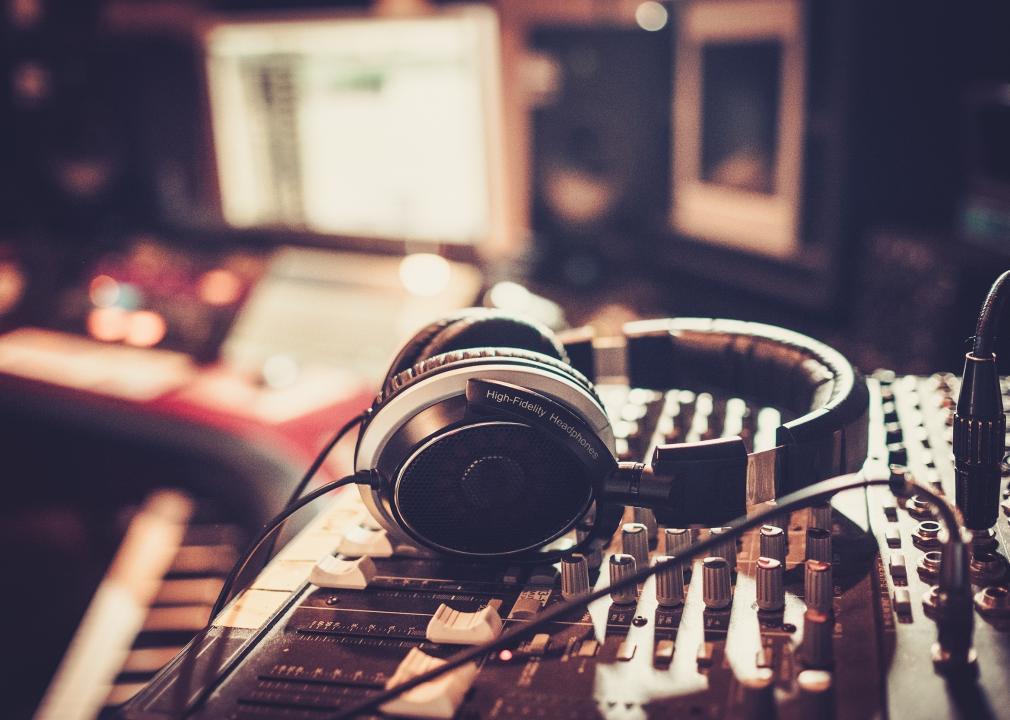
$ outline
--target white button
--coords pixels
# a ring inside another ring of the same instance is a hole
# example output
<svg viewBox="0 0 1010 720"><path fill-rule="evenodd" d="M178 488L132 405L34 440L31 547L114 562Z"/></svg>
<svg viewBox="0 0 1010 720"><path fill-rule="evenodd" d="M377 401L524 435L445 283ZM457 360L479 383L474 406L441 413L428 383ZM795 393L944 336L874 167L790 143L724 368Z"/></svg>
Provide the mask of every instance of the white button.
<svg viewBox="0 0 1010 720"><path fill-rule="evenodd" d="M435 718L449 720L454 717L477 673L476 664L471 662L461 666L437 678L407 691L381 706L382 712L390 715L413 718ZM411 649L386 684L387 689L403 683L420 674L441 666L446 661L427 655L416 647Z"/></svg>
<svg viewBox="0 0 1010 720"><path fill-rule="evenodd" d="M530 655L541 656L547 652L550 646L550 635L547 633L538 633L526 643L525 649Z"/></svg>
<svg viewBox="0 0 1010 720"><path fill-rule="evenodd" d="M618 649L616 656L619 661L630 661L634 656L637 648L636 644L627 639L622 641Z"/></svg>
<svg viewBox="0 0 1010 720"><path fill-rule="evenodd" d="M898 614L906 615L911 613L911 600L909 590L903 587L894 588L893 595L893 603L894 609Z"/></svg>
<svg viewBox="0 0 1010 720"><path fill-rule="evenodd" d="M897 548L901 546L901 537L897 526L890 525L885 528L885 537L888 547L893 548Z"/></svg>
<svg viewBox="0 0 1010 720"><path fill-rule="evenodd" d="M377 573L375 565L370 558L364 556L351 560L338 559L332 556L327 556L317 562L310 573L309 582L321 588L336 589L349 589L364 590Z"/></svg>
<svg viewBox="0 0 1010 720"><path fill-rule="evenodd" d="M891 552L889 560L889 567L892 577L896 579L903 579L907 577L906 561L903 553L897 552Z"/></svg>
<svg viewBox="0 0 1010 720"><path fill-rule="evenodd" d="M466 612L455 610L442 603L429 622L426 632L426 638L432 642L439 643L469 645L481 643L497 638L502 632L502 621L497 611L492 606L486 606L475 612Z"/></svg>
<svg viewBox="0 0 1010 720"><path fill-rule="evenodd" d="M393 553L393 549L385 530L376 531L361 527L351 527L346 533L342 539L338 548L339 553L347 556L390 557Z"/></svg>

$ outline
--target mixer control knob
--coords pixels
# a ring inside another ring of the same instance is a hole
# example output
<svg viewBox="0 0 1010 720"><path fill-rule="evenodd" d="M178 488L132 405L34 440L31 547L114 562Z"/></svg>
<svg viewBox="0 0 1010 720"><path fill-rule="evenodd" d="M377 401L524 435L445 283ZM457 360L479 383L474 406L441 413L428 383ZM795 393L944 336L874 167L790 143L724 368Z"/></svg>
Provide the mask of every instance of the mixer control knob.
<svg viewBox="0 0 1010 720"><path fill-rule="evenodd" d="M385 530L370 530L361 526L351 528L345 533L337 549L342 555L354 557L362 556L371 557L389 557L393 555L393 547Z"/></svg>
<svg viewBox="0 0 1010 720"><path fill-rule="evenodd" d="M568 599L589 593L590 587L588 561L587 557L580 553L568 553L561 560L561 593L564 599Z"/></svg>
<svg viewBox="0 0 1010 720"><path fill-rule="evenodd" d="M585 557L588 563L589 569L598 568L602 563L603 554L600 542L597 540L592 542L582 549L582 553ZM588 536L590 531L589 527L581 525L576 529L577 542L581 544Z"/></svg>
<svg viewBox="0 0 1010 720"><path fill-rule="evenodd" d="M811 506L810 511L809 527L823 529L830 533L832 526L832 507L829 502Z"/></svg>
<svg viewBox="0 0 1010 720"><path fill-rule="evenodd" d="M783 609L784 603L783 565L779 560L767 557L759 557L756 564L756 599L759 610L768 611L777 611Z"/></svg>
<svg viewBox="0 0 1010 720"><path fill-rule="evenodd" d="M309 582L321 588L334 589L349 589L364 590L375 576L377 572L374 562L368 557L362 556L355 559L341 559L331 556L327 556L317 562L310 572Z"/></svg>
<svg viewBox="0 0 1010 720"><path fill-rule="evenodd" d="M609 563L610 583L613 585L628 576L636 572L637 564L635 559L632 555L624 553L611 555ZM621 605L637 603L637 586L633 584L624 588L610 591L613 603ZM644 527L642 533L644 537Z"/></svg>
<svg viewBox="0 0 1010 720"><path fill-rule="evenodd" d="M779 527L787 533L791 522L791 514L787 512L772 516L768 521L767 524ZM775 500L769 500L764 503L765 508L770 509L774 508L778 505ZM787 544L788 542L788 533L787 535Z"/></svg>
<svg viewBox="0 0 1010 720"><path fill-rule="evenodd" d="M830 563L832 560L832 549L831 536L830 532L821 528L811 528L807 530L806 559L810 560L812 559Z"/></svg>
<svg viewBox="0 0 1010 720"><path fill-rule="evenodd" d="M477 674L477 665L471 662L457 668L439 677L405 692L381 706L383 713L397 717L418 718L438 718L449 720L455 716ZM394 687L418 675L442 665L447 661L426 654L415 646L409 652L386 683L387 688Z"/></svg>
<svg viewBox="0 0 1010 720"><path fill-rule="evenodd" d="M434 643L473 645L494 640L502 633L503 623L496 609L489 605L474 612L466 612L454 609L442 603L430 620L426 630L426 639Z"/></svg>
<svg viewBox="0 0 1010 720"><path fill-rule="evenodd" d="M825 670L807 669L798 673L796 680L800 693L799 705L800 709L800 716L804 720L831 720L835 717L833 691L833 678L831 673Z"/></svg>
<svg viewBox="0 0 1010 720"><path fill-rule="evenodd" d="M772 525L763 525L760 531L760 555L763 557L772 558L781 562L785 562L787 553L786 536L786 532L780 527Z"/></svg>
<svg viewBox="0 0 1010 720"><path fill-rule="evenodd" d="M816 560L808 560L805 564L804 591L805 599L808 609L812 609L825 614L830 614L832 610L833 596L833 581L832 564Z"/></svg>
<svg viewBox="0 0 1010 720"><path fill-rule="evenodd" d="M684 603L684 578L682 565L678 564L659 571L656 575L656 593L658 605L662 607L675 607ZM655 562L659 563L671 560L673 556L656 556Z"/></svg>
<svg viewBox="0 0 1010 720"><path fill-rule="evenodd" d="M727 607L732 599L731 573L729 564L725 558L716 556L705 557L703 564L703 601L706 608L719 609Z"/></svg>
<svg viewBox="0 0 1010 720"><path fill-rule="evenodd" d="M714 552L714 554L725 559L729 565L730 569L735 569L736 565L736 543L735 539L728 539L721 543ZM728 532L731 529L727 527L716 527L710 529L710 535L714 537Z"/></svg>
<svg viewBox="0 0 1010 720"><path fill-rule="evenodd" d="M831 667L833 660L833 621L827 614L813 609L808 609L804 616L804 630L802 646L802 659L805 667L822 669Z"/></svg>
<svg viewBox="0 0 1010 720"><path fill-rule="evenodd" d="M648 529L643 523L624 523L622 530L622 547L623 553L631 555L635 560L637 567L646 567L648 564L649 553L648 538Z"/></svg>
<svg viewBox="0 0 1010 720"><path fill-rule="evenodd" d="M667 528L664 530L665 540L665 551L667 555L676 556L681 554L689 548L692 544L692 538L691 531L686 528Z"/></svg>
<svg viewBox="0 0 1010 720"><path fill-rule="evenodd" d="M742 691L742 710L741 717L745 720L774 720L777 716L774 692L775 687L774 678L774 673L771 668L758 668L755 674L739 681Z"/></svg>
<svg viewBox="0 0 1010 720"><path fill-rule="evenodd" d="M647 530L647 536L650 543L656 543L658 536L658 523L654 513L650 508L633 507L633 516L634 522L645 525Z"/></svg>

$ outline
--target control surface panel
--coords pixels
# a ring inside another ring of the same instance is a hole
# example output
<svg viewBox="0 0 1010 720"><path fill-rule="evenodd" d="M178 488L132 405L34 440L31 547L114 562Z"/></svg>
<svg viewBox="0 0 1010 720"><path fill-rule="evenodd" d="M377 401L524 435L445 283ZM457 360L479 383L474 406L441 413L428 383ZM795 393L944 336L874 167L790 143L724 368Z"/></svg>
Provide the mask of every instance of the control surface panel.
<svg viewBox="0 0 1010 720"><path fill-rule="evenodd" d="M1006 522L972 543L971 568L975 590L977 675L951 682L934 671L931 653L937 629L929 614L942 527L921 497L898 504L885 487L839 494L830 505L816 506L781 517L681 569L663 571L633 591L616 592L544 628L529 640L493 653L405 693L383 707L383 715L436 718L758 718L983 717L1007 714L1010 594L1007 589ZM609 546L568 554L557 564L537 566L464 562L430 556L389 541L350 490L341 492L216 620L211 629L181 654L121 712L127 718L177 717L185 710L200 718L325 718L391 685L437 665L460 648L497 637L505 628L535 619L544 608L604 585L723 529L662 527L648 511L630 509ZM872 398L867 474L909 473L953 498L950 429L957 377L899 377L880 371L868 380ZM769 447L781 418L777 410L701 393L602 387L601 395L612 419L621 459L647 458L656 444L741 435L751 448ZM577 533L556 542L559 550L576 544Z"/></svg>

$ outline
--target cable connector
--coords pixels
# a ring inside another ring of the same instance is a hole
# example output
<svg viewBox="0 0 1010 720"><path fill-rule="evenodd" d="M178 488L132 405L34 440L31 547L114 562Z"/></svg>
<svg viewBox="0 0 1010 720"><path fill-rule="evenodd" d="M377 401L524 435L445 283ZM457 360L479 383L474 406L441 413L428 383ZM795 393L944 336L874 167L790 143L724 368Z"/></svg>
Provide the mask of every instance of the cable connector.
<svg viewBox="0 0 1010 720"><path fill-rule="evenodd" d="M998 521L1000 492L1001 463L1004 453L1006 423L995 356L990 353L981 357L967 352L962 382L953 423L953 452L955 463L955 498L967 527L973 530L986 530Z"/></svg>
<svg viewBox="0 0 1010 720"><path fill-rule="evenodd" d="M357 471L352 475L354 484L361 485L366 485L373 489L380 490L386 480L378 469L366 469Z"/></svg>
<svg viewBox="0 0 1010 720"><path fill-rule="evenodd" d="M940 575L935 604L934 617L937 627L937 640L932 649L934 666L939 673L946 675L973 673L977 670L976 655L973 644L974 609L969 570L968 545L957 535L957 528L949 530L951 536L941 549Z"/></svg>

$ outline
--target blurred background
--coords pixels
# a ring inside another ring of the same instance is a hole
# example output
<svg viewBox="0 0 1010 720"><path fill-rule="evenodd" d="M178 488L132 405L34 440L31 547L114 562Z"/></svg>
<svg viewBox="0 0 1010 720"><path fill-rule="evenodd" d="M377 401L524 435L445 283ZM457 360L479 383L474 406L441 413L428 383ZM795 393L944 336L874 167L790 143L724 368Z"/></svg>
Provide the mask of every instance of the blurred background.
<svg viewBox="0 0 1010 720"><path fill-rule="evenodd" d="M0 538L4 543L5 613L18 618L9 647L23 648L18 667L0 676L13 717L32 716L77 626L110 575L164 581L131 622L90 626L89 633L121 634L126 647L105 662L107 679L75 679L102 692L79 716L94 716L130 696L204 623L217 586L249 532L280 507L293 482L336 427L367 405L395 350L417 327L458 307L481 304L527 314L559 330L591 326L604 337L638 316L724 316L784 325L833 343L862 368L924 373L958 369L984 291L1010 261L1010 8L1002 3L745 0L502 0L484 3L309 0L1 0L0 21L0 392L5 501L0 504ZM128 541L149 532L175 538L161 563L133 562ZM350 451L340 448L327 472L345 470Z"/></svg>

